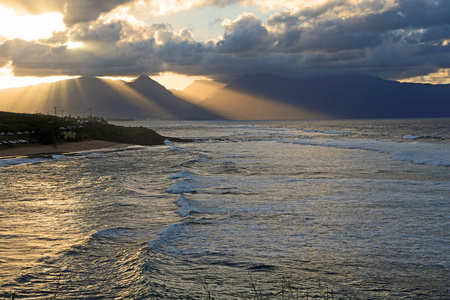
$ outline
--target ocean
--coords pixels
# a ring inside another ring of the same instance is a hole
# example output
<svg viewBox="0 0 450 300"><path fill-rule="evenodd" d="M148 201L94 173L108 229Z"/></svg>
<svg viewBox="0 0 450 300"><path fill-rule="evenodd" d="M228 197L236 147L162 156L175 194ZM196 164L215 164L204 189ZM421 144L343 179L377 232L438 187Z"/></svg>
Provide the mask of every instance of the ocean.
<svg viewBox="0 0 450 300"><path fill-rule="evenodd" d="M138 146L32 159L19 158L0 161L0 297L20 299L360 299L450 299L450 119L416 119L411 120L253 121L158 121L114 122L119 125L149 127L166 136L196 139L191 143L167 143L161 146Z"/></svg>

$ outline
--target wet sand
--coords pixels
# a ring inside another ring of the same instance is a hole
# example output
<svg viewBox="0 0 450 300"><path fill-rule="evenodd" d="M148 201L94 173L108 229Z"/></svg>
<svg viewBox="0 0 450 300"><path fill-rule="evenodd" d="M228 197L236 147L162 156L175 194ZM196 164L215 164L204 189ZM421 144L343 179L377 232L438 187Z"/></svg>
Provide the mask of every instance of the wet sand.
<svg viewBox="0 0 450 300"><path fill-rule="evenodd" d="M25 156L34 156L44 154L63 154L76 152L83 151L95 150L109 148L125 148L133 145L97 140L91 140L87 141L75 142L67 143L63 143L57 144L57 147L55 148L51 145L31 145L15 146L11 148L4 149L0 149L0 158L22 157Z"/></svg>

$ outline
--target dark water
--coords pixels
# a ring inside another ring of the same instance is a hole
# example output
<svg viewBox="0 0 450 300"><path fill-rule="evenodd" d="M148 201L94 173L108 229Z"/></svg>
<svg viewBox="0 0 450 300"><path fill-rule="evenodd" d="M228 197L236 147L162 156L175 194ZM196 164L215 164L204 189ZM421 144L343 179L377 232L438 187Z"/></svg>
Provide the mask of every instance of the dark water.
<svg viewBox="0 0 450 300"><path fill-rule="evenodd" d="M450 159L450 120L373 120L368 121L200 122L148 122L120 123L150 127L165 135L202 139L196 143L130 148L125 151L100 152L45 160L1 161L0 222L0 295L7 298L14 291L18 298L49 299L55 295L59 299L187 299L207 299L210 294L216 299L246 299L260 295L265 299L283 299L306 297L345 299L449 299Z"/></svg>

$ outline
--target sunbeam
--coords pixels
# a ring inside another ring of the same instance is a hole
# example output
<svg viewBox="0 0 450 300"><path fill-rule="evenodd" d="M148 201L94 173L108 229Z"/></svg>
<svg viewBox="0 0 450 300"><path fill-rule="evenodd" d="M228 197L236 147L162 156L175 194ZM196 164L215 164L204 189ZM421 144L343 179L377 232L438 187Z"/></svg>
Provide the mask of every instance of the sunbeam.
<svg viewBox="0 0 450 300"><path fill-rule="evenodd" d="M177 96L191 103L196 105L205 99L210 96L216 91L221 88L225 87L226 84L221 82L206 80L197 80L195 83L189 86L185 89L183 91L179 91L175 92L176 96Z"/></svg>
<svg viewBox="0 0 450 300"><path fill-rule="evenodd" d="M120 80L101 80L116 92L121 95L131 103L135 106L139 107L145 111L151 111L159 115L164 116L170 116L170 112L164 108L157 104L148 97L140 93L129 86L124 82Z"/></svg>
<svg viewBox="0 0 450 300"><path fill-rule="evenodd" d="M254 120L260 120L264 119L269 120L294 119L318 119L325 118L325 115L300 107L278 102L274 99L271 99L226 88L221 90L221 93L198 103L198 106L212 112L225 118L231 119Z"/></svg>

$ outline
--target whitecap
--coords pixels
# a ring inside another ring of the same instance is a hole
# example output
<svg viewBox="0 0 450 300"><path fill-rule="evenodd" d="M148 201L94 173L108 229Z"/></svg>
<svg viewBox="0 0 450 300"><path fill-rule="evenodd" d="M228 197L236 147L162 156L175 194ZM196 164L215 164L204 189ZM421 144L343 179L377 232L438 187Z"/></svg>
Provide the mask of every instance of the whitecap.
<svg viewBox="0 0 450 300"><path fill-rule="evenodd" d="M169 186L167 190L168 193L176 194L187 193L193 193L197 191L193 185L193 184L192 180L188 179L186 179L184 180L176 181Z"/></svg>
<svg viewBox="0 0 450 300"><path fill-rule="evenodd" d="M167 139L164 141L164 145L169 146L174 146L174 143L170 141Z"/></svg>
<svg viewBox="0 0 450 300"><path fill-rule="evenodd" d="M184 196L183 194L179 194L174 202L176 204L181 208L176 212L182 217L186 217L193 213L201 213L201 212L194 204L193 206L192 200L189 199L185 197Z"/></svg>
<svg viewBox="0 0 450 300"><path fill-rule="evenodd" d="M4 167L16 165L27 164L35 164L40 163L44 161L48 161L50 159L46 158L29 158L23 157L21 158L16 158L4 159L0 159L0 166Z"/></svg>
<svg viewBox="0 0 450 300"><path fill-rule="evenodd" d="M336 135L343 135L347 134L347 132L341 131L321 131L325 134Z"/></svg>
<svg viewBox="0 0 450 300"><path fill-rule="evenodd" d="M383 140L357 139L293 139L277 140L281 143L288 143L306 145L329 147L348 149L358 149L376 151L387 154L393 159L401 161L408 161L417 164L423 164L439 166L450 166L450 147L446 144L438 144L418 142L400 142Z"/></svg>
<svg viewBox="0 0 450 300"><path fill-rule="evenodd" d="M173 179L186 178L192 178L196 176L192 173L188 171L182 171L180 172L179 172L170 176L169 179Z"/></svg>
<svg viewBox="0 0 450 300"><path fill-rule="evenodd" d="M409 135L405 135L404 134L403 139L408 140L413 140L418 139L424 137L422 136L418 135L420 136Z"/></svg>

